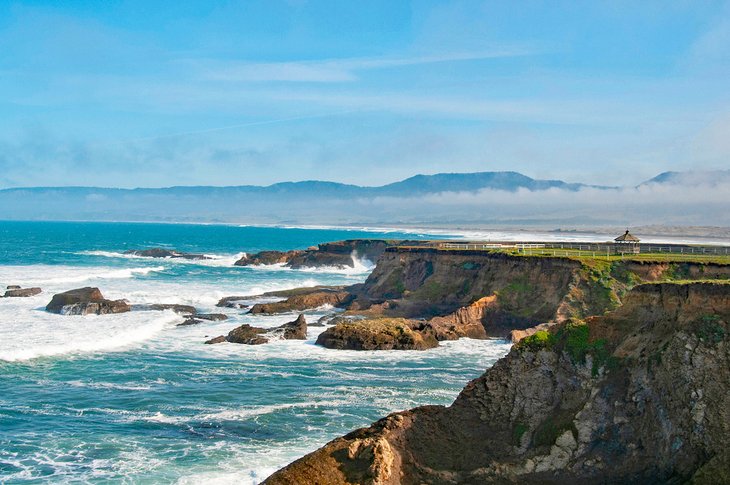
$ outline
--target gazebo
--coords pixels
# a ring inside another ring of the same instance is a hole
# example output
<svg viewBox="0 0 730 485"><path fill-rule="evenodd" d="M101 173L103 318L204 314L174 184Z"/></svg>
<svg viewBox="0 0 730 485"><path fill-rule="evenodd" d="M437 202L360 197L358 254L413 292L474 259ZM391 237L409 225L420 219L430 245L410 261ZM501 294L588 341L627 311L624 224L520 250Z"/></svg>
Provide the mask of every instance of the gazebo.
<svg viewBox="0 0 730 485"><path fill-rule="evenodd" d="M613 249L615 254L640 254L639 238L631 234L628 229L625 232L625 233L614 239Z"/></svg>

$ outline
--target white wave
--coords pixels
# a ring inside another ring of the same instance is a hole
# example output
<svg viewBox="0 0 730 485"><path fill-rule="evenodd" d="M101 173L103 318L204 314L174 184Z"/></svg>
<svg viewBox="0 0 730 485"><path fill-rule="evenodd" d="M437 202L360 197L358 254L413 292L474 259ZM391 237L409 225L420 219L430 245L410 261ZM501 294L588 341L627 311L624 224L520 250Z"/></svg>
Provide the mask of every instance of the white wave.
<svg viewBox="0 0 730 485"><path fill-rule="evenodd" d="M235 262L239 260L247 254L244 252L240 252L232 255L207 254L203 254L210 259L204 260L190 260L189 262L202 265L219 267L220 266L233 266Z"/></svg>
<svg viewBox="0 0 730 485"><path fill-rule="evenodd" d="M145 267L116 269L112 269L96 273L92 272L84 275L59 277L55 278L50 278L45 281L48 283L61 283L80 282L98 279L128 279L140 275L146 275L151 273L164 271L167 268L163 266L157 266L153 267Z"/></svg>
<svg viewBox="0 0 730 485"><path fill-rule="evenodd" d="M66 283L79 283L94 280L103 280L128 279L166 270L166 266L154 266L126 268L69 266L34 265L32 266L0 266L0 281L16 282L25 286L33 286L56 285Z"/></svg>
<svg viewBox="0 0 730 485"><path fill-rule="evenodd" d="M127 254L118 252L110 251L106 251L97 250L93 251L82 251L75 253L79 255L84 255L106 257L110 258L131 259L152 259L132 254Z"/></svg>
<svg viewBox="0 0 730 485"><path fill-rule="evenodd" d="M97 256L110 258L123 259L160 260L167 262L216 267L228 267L233 266L235 262L242 258L247 253L241 252L234 254L203 254L207 259L196 259L174 258L169 257L165 258L155 258L120 252L108 251L102 251L83 251L76 254L82 255Z"/></svg>
<svg viewBox="0 0 730 485"><path fill-rule="evenodd" d="M152 385L120 384L105 382L89 382L78 380L65 381L65 384L73 387L99 389L107 389L126 390L135 391L148 390L152 389Z"/></svg>
<svg viewBox="0 0 730 485"><path fill-rule="evenodd" d="M157 412L129 412L122 418L126 421L143 421L170 424L177 424L197 422L243 421L278 412L293 409L324 408L329 408L348 405L353 403L345 400L328 401L314 401L252 406L233 409L218 409L213 412L198 413L188 416L182 415L172 416Z"/></svg>
<svg viewBox="0 0 730 485"><path fill-rule="evenodd" d="M5 322L2 328L2 348L0 348L0 360L12 362L68 354L123 350L139 344L153 337L174 322L179 322L180 317L172 312L139 312L111 315L65 316L36 311L39 315L34 315L30 318L26 315L13 321Z"/></svg>

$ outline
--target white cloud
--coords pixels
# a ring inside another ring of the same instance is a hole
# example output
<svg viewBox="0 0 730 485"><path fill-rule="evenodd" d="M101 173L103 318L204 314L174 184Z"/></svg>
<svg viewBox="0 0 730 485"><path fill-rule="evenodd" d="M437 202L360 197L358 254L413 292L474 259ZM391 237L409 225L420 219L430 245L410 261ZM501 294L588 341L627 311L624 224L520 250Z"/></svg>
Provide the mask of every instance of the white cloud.
<svg viewBox="0 0 730 485"><path fill-rule="evenodd" d="M524 48L507 47L488 51L428 55L408 57L389 57L330 59L309 61L271 62L226 61L214 60L191 60L183 62L199 70L203 79L219 81L252 82L277 81L296 82L314 82L325 83L354 81L358 79L357 72L366 70L385 69L428 64L482 60L496 58L528 55L534 53Z"/></svg>

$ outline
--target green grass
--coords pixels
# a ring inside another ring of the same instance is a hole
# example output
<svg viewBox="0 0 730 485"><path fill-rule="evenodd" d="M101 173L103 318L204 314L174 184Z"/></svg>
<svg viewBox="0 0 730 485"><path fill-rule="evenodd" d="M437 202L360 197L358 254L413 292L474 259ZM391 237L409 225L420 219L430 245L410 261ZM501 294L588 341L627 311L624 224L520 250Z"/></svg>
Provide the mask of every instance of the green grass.
<svg viewBox="0 0 730 485"><path fill-rule="evenodd" d="M568 354L574 363L584 364L588 355L592 355L592 376L597 377L600 368L605 365L610 369L616 368L618 360L612 356L605 339L591 340L589 326L582 321L576 320L567 323L555 333L544 330L538 332L521 340L517 345L519 349L535 352L541 350L563 351Z"/></svg>
<svg viewBox="0 0 730 485"><path fill-rule="evenodd" d="M696 262L726 264L730 264L730 255L694 254L660 253L651 253L629 254L622 255L618 254L609 254L584 250L566 249L544 249L527 249L523 251L505 251L517 256L558 257L566 257L584 262L595 261L613 262L620 261L663 262L674 262L678 263L687 262Z"/></svg>
<svg viewBox="0 0 730 485"><path fill-rule="evenodd" d="M527 351L536 352L544 349L551 350L554 342L554 336L546 330L540 330L534 334L524 338L518 342L518 347Z"/></svg>
<svg viewBox="0 0 730 485"><path fill-rule="evenodd" d="M730 254L721 255L715 254L669 253L663 253L615 254L606 254L606 252L571 249L529 248L523 250L491 248L489 249L468 249L468 251L478 251L487 254L509 254L514 256L551 257L565 257L582 261L604 261L608 262L623 261L666 262L698 262L724 264L730 264ZM438 247L439 251L461 252L466 249L454 248ZM401 246L404 248L419 249L419 246Z"/></svg>

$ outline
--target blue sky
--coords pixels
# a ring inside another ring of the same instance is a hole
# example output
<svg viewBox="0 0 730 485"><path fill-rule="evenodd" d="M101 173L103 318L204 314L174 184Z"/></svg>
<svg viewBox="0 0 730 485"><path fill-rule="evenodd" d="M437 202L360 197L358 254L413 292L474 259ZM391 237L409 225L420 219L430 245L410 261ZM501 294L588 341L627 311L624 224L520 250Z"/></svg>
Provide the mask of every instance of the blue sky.
<svg viewBox="0 0 730 485"><path fill-rule="evenodd" d="M11 1L0 2L0 187L63 185L136 186L268 184L284 180L322 179L369 185L389 182L419 173L513 170L535 177L605 184L635 184L662 171L730 168L730 3L708 1L514 2L274 1Z"/></svg>

